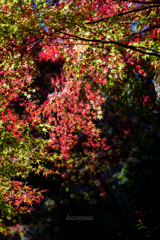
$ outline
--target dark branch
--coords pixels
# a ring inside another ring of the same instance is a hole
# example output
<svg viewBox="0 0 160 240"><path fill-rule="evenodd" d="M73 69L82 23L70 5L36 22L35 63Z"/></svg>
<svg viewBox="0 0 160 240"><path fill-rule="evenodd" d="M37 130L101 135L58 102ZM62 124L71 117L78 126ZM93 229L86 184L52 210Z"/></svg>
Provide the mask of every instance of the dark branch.
<svg viewBox="0 0 160 240"><path fill-rule="evenodd" d="M159 1L155 2L151 1L152 2L144 2L138 1L132 0L134 1L130 0L132 1L128 0L118 0L120 1L116 1L116 3L123 2L133 3L144 4L148 4L146 5L153 4L160 4Z"/></svg>
<svg viewBox="0 0 160 240"><path fill-rule="evenodd" d="M160 54L151 52L147 52L135 47L136 46L130 46L122 43L116 42L112 40L110 41L106 41L94 39L88 39L76 36L77 35L73 35L59 31L63 34L69 36L73 39L74 39L90 42L95 42L105 44L114 44L125 48L128 49L138 52L152 56L160 57Z"/></svg>
<svg viewBox="0 0 160 240"><path fill-rule="evenodd" d="M114 17L126 15L131 13L136 12L142 11L150 8L160 7L160 5L156 4L158 5L154 5L141 8L134 9L127 12L121 13L113 16L107 17L109 18L104 18L99 20L90 22L86 22L86 24L93 24L101 22L108 20L112 17Z"/></svg>

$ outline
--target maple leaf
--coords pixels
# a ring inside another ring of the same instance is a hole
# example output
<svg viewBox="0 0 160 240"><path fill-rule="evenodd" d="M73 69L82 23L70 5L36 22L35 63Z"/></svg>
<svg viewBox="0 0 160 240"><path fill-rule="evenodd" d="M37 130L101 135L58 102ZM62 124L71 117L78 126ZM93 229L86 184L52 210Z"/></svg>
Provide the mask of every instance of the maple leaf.
<svg viewBox="0 0 160 240"><path fill-rule="evenodd" d="M99 120L103 119L103 116L102 115L98 115L97 117Z"/></svg>
<svg viewBox="0 0 160 240"><path fill-rule="evenodd" d="M13 127L11 125L7 125L7 129L9 130Z"/></svg>

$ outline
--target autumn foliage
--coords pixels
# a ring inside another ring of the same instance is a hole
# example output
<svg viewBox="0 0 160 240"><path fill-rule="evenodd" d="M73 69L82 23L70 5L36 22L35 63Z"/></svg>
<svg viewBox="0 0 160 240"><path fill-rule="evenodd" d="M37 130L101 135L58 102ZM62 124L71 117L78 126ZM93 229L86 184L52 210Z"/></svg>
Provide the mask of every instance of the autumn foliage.
<svg viewBox="0 0 160 240"><path fill-rule="evenodd" d="M153 79L159 66L160 48L160 4L156 1L131 1L101 0L87 1L83 0L47 1L16 1L8 1L0 3L0 114L0 199L0 218L2 223L1 232L8 231L4 224L6 220L14 220L18 214L30 212L34 209L33 205L40 202L48 186L40 190L26 184L26 180L32 175L44 176L50 180L50 176L60 180L61 186L59 191L70 192L79 206L83 195L85 199L91 203L92 198L96 203L97 195L104 199L109 198L119 219L125 219L125 215L129 210L124 211L121 202L125 202L124 198L130 199L123 187L119 187L118 182L123 179L127 190L131 183L125 184L125 180L131 176L130 165L133 172L133 179L136 179L136 161L140 166L137 174L148 183L154 181L152 177L148 180L147 175L148 168L151 160L159 169L159 164L156 160L159 152L157 142L159 142L158 103L159 99L154 90ZM133 211L135 226L145 229L146 218L145 209ZM119 195L121 191L125 192L123 198ZM148 230L144 230L144 235L149 234ZM142 162L145 170L141 172ZM151 176L155 169L148 173ZM74 197L74 191L78 192ZM114 193L112 186L116 189Z"/></svg>

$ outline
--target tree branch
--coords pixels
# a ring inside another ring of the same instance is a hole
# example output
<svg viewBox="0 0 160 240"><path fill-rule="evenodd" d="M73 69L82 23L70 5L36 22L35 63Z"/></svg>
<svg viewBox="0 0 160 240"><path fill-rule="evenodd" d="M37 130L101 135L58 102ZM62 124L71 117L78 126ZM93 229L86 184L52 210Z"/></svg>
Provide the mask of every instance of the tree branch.
<svg viewBox="0 0 160 240"><path fill-rule="evenodd" d="M155 2L151 1L152 2L144 2L138 1L132 0L134 1L130 0L132 1L128 0L118 0L120 1L116 1L116 3L123 2L133 3L144 4L149 4L147 5L152 4L160 4L159 1Z"/></svg>
<svg viewBox="0 0 160 240"><path fill-rule="evenodd" d="M107 17L109 18L104 18L99 20L90 22L86 22L86 24L93 24L101 22L108 20L112 17L114 17L126 15L131 13L136 12L142 11L150 8L160 7L160 5L156 4L158 5L154 5L141 8L131 10L127 12L121 13L113 16Z"/></svg>
<svg viewBox="0 0 160 240"><path fill-rule="evenodd" d="M106 41L94 39L88 39L84 38L74 35L73 35L59 31L63 34L69 36L73 39L76 39L89 42L96 42L106 44L114 44L125 48L128 49L138 52L152 56L160 57L160 54L157 53L147 52L135 47L136 46L130 46L122 43L116 42L112 40L110 41Z"/></svg>

